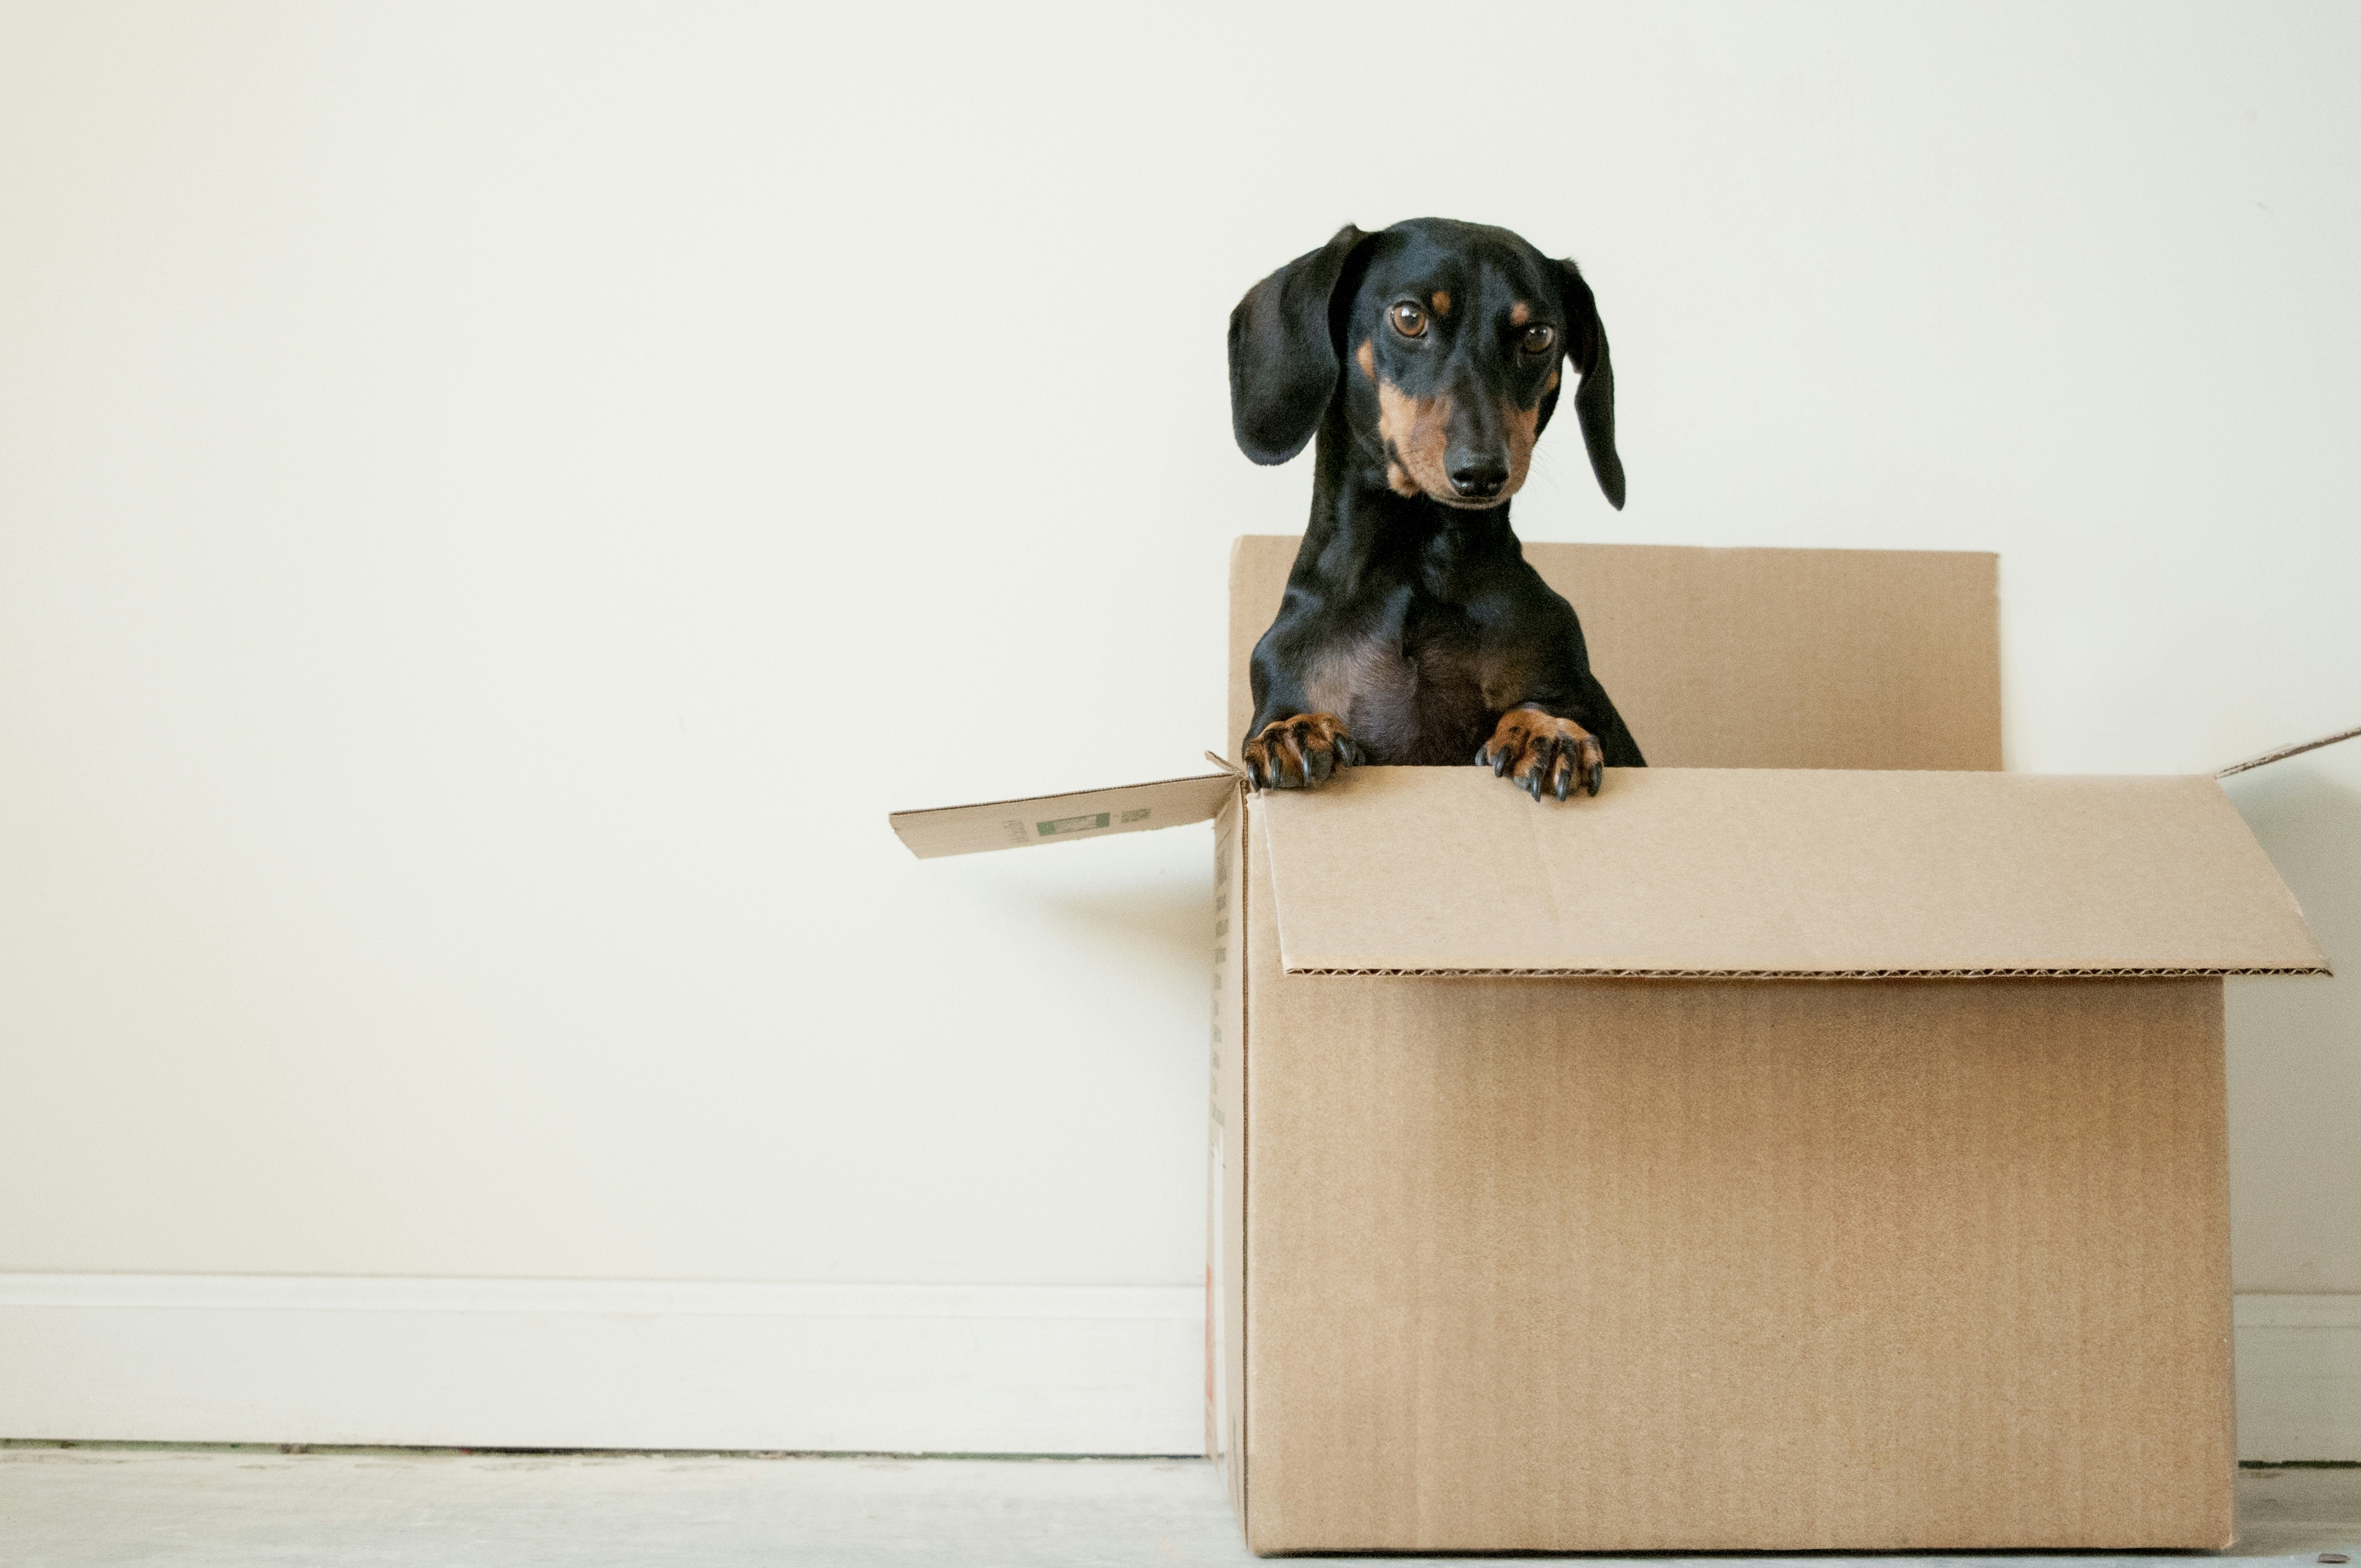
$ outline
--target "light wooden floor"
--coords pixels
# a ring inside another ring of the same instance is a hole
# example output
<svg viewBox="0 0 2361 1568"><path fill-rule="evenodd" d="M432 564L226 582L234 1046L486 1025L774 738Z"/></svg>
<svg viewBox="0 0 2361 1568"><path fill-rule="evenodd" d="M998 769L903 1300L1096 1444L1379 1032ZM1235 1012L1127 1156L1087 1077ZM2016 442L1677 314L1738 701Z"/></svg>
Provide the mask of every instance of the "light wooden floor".
<svg viewBox="0 0 2361 1568"><path fill-rule="evenodd" d="M72 1448L14 1445L0 1449L0 1562L11 1568L129 1568L133 1565L390 1565L393 1568L608 1568L622 1564L675 1564L686 1568L824 1564L852 1568L1082 1568L1250 1563L1210 1468L1192 1461L1003 1461L653 1455L543 1456L360 1450L289 1454L263 1449ZM2361 1551L2361 1468L2244 1471L2240 1559L2312 1564L2323 1551ZM2187 1564L2183 1558L1979 1558L1956 1560L1981 1568L2020 1563ZM1868 1559L1789 1559L1818 1568ZM1365 1559L1400 1568L1424 1559ZM1919 1556L1913 1568L1948 1560Z"/></svg>

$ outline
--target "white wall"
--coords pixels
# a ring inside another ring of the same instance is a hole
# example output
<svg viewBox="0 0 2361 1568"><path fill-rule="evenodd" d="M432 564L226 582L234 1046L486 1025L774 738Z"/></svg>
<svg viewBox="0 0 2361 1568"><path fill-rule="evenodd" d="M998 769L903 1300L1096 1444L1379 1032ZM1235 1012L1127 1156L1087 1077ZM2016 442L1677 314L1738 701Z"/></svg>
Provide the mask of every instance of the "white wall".
<svg viewBox="0 0 2361 1568"><path fill-rule="evenodd" d="M0 1272L265 1274L1102 1286L1180 1286L1199 1277L1209 844L1197 830L921 866L887 834L886 809L1184 773L1222 734L1225 541L1301 528L1309 473L1252 468L1229 442L1221 333L1242 289L1336 227L1435 212L1502 223L1586 265L1613 337L1631 509L1609 511L1566 437L1548 439L1516 518L1526 538L2000 550L2011 767L2190 772L2360 719L2361 307L2361 13L2277 5L1141 9L53 5L0 11ZM2236 988L2233 1050L2237 1278L2250 1291L2361 1293L2361 742L2259 773L2234 790L2349 978Z"/></svg>

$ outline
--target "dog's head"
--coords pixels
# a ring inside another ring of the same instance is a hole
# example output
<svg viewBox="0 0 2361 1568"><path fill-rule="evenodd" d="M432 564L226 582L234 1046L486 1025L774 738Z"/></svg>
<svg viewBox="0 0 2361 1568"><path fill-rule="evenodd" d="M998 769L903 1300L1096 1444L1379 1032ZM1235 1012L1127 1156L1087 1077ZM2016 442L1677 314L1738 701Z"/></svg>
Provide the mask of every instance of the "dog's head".
<svg viewBox="0 0 2361 1568"><path fill-rule="evenodd" d="M1240 447L1257 464L1280 464L1301 452L1336 401L1362 453L1396 492L1465 509L1499 506L1523 485L1535 439L1553 415L1567 360L1580 380L1574 402L1595 475L1610 503L1622 508L1626 483L1614 441L1613 380L1606 337L1590 289L1571 260L1551 260L1509 230L1438 219L1416 219L1368 235L1349 225L1325 246L1290 263L1251 289L1231 315L1228 344L1234 430Z"/></svg>

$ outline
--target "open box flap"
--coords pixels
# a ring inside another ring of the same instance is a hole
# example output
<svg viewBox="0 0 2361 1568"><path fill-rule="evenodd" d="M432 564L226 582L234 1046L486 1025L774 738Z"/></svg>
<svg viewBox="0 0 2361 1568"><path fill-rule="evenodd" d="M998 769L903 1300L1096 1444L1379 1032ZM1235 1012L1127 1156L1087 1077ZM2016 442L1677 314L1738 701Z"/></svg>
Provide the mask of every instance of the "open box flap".
<svg viewBox="0 0 2361 1568"><path fill-rule="evenodd" d="M2296 903L2217 784L2203 776L2081 777L1986 773L1610 769L1598 797L1540 803L1476 768L1350 769L1319 792L1257 796L1273 874L1281 958L1288 973L1789 977L2328 973Z"/></svg>
<svg viewBox="0 0 2361 1568"><path fill-rule="evenodd" d="M1237 777L1226 772L1157 782L999 802L892 813L888 819L896 835L918 858L936 858L1187 825L1214 818L1238 788Z"/></svg>

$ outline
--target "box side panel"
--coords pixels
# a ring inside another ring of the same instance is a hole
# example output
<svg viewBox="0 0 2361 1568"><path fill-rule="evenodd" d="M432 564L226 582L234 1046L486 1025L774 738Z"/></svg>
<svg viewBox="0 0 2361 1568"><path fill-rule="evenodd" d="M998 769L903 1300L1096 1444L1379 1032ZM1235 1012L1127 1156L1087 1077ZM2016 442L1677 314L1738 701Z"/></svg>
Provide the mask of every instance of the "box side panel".
<svg viewBox="0 0 2361 1568"><path fill-rule="evenodd" d="M1596 671L1653 766L1989 771L2002 766L1996 556L1987 553L1562 544L1528 544L1527 559L1578 611Z"/></svg>
<svg viewBox="0 0 2361 1568"><path fill-rule="evenodd" d="M1558 981L1283 976L1267 959L1252 973L1249 1374L1255 1549L1662 1551L2221 1547L2233 1530L2226 1171L2219 981Z"/></svg>
<svg viewBox="0 0 2361 1568"><path fill-rule="evenodd" d="M1208 1209L1206 1443L1242 1521L1245 1516L1243 1352L1244 1223L1246 1142L1244 1064L1246 1041L1245 805L1242 797L1227 807L1216 822L1215 876L1216 934L1213 959Z"/></svg>
<svg viewBox="0 0 2361 1568"><path fill-rule="evenodd" d="M1593 665L1653 766L1994 770L2001 765L1997 558L1988 553L1737 549L1580 543L1527 543L1527 561L1578 610ZM1229 754L1234 755L1251 716L1246 671L1252 648L1277 614L1300 540L1292 536L1246 536L1233 546Z"/></svg>
<svg viewBox="0 0 2361 1568"><path fill-rule="evenodd" d="M1231 555L1228 732L1223 746L1224 754L1235 759L1253 713L1249 671L1253 648L1276 618L1284 595L1285 585L1301 542L1299 536L1246 536L1235 539Z"/></svg>

